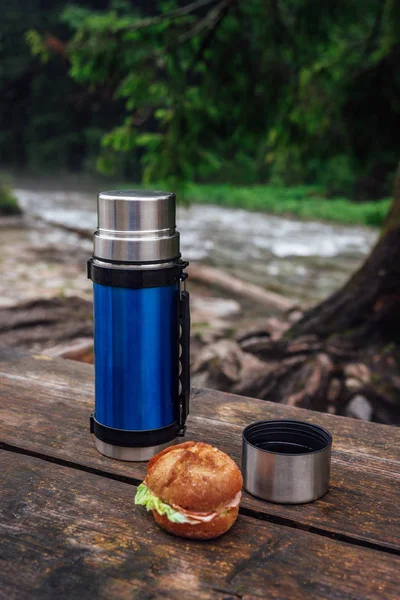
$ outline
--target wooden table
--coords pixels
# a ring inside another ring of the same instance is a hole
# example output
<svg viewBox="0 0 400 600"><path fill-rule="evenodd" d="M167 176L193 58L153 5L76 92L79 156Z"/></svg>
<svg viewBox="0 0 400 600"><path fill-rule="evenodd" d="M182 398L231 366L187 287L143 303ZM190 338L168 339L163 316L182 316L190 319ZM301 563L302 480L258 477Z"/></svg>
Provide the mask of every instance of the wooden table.
<svg viewBox="0 0 400 600"><path fill-rule="evenodd" d="M0 599L145 599L156 598L198 599L279 598L383 599L400 597L400 534L399 511L400 470L400 429L292 408L263 401L207 390L194 390L186 439L202 440L216 445L240 462L241 428L254 420L273 418L298 418L327 426L334 438L331 486L328 495L314 503L300 506L284 506L265 503L245 493L237 523L228 534L211 542L197 542L174 538L158 528L151 515L133 504L136 487L145 474L145 464L113 461L100 455L88 430L89 416L93 406L93 375L91 366L66 360L51 360L44 356L23 354L4 349L0 354L1 442L1 480Z"/></svg>

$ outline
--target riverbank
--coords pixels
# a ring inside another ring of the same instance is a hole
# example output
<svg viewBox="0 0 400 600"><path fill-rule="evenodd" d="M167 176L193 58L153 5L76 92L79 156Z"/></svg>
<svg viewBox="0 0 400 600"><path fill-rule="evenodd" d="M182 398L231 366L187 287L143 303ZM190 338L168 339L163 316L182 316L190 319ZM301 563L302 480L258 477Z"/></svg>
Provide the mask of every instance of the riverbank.
<svg viewBox="0 0 400 600"><path fill-rule="evenodd" d="M191 204L212 205L230 208L236 208L273 215L296 218L303 221L312 220L351 225L364 225L380 228L391 204L391 198L366 202L355 202L345 197L325 197L322 187L309 185L285 186L267 184L250 186L239 186L228 184L207 184L189 183L184 188L184 203ZM1 172L15 188L52 190L59 190L90 193L94 195L101 189L139 189L145 186L137 182L122 182L111 177L86 174L35 175L24 172ZM156 189L164 189L169 186L160 183L145 187ZM183 196L182 192L176 190L179 202Z"/></svg>
<svg viewBox="0 0 400 600"><path fill-rule="evenodd" d="M278 215L291 216L306 220L319 220L354 225L381 226L387 214L391 201L390 199L385 199L367 202L354 202L346 198L330 198L324 197L322 189L315 186L286 186L263 185L241 187L228 184L189 184L185 192L189 202L204 204L210 204L235 208L241 208L251 211L258 211Z"/></svg>

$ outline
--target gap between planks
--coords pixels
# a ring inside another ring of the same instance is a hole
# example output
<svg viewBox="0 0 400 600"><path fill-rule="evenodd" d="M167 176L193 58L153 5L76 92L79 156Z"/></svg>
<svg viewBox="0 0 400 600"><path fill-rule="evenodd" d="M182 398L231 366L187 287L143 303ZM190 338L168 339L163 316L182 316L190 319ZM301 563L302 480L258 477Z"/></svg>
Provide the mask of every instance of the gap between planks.
<svg viewBox="0 0 400 600"><path fill-rule="evenodd" d="M240 507L239 511L242 515L259 520L286 527L300 530L323 537L360 547L375 550L396 556L400 556L400 549L387 546L381 546L380 544L355 538L349 535L332 532L321 528L303 524L291 519L266 513L262 513L245 507ZM0 442L0 450L11 452L32 457L64 467L75 469L121 482L133 486L138 486L141 482L141 480L131 477L121 475L105 471L66 460L45 455L41 453L24 449L4 442Z"/></svg>

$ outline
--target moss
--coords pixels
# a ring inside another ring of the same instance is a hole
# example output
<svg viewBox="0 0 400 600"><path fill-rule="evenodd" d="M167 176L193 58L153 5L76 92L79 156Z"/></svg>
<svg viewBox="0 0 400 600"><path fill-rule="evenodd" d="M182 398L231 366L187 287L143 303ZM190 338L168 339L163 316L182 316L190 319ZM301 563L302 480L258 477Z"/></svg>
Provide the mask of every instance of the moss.
<svg viewBox="0 0 400 600"><path fill-rule="evenodd" d="M193 322L192 325L192 331L195 332L201 333L202 332L206 329L210 327L210 323L208 322L202 322L198 321L200 322Z"/></svg>
<svg viewBox="0 0 400 600"><path fill-rule="evenodd" d="M233 327L231 327L225 332L225 336L229 339L234 339L237 332L237 329Z"/></svg>
<svg viewBox="0 0 400 600"><path fill-rule="evenodd" d="M360 203L356 203L347 198L340 197L334 198L326 198L323 189L316 186L288 186L260 185L244 187L239 186L216 184L189 184L186 192L189 200L196 203L213 204L269 213L279 215L291 215L304 220L313 219L351 224L360 224L377 227L382 226L391 204L390 199Z"/></svg>
<svg viewBox="0 0 400 600"><path fill-rule="evenodd" d="M18 202L11 189L11 188L7 182L3 180L0 180L0 215L3 216L19 215L22 214L22 211L18 204Z"/></svg>

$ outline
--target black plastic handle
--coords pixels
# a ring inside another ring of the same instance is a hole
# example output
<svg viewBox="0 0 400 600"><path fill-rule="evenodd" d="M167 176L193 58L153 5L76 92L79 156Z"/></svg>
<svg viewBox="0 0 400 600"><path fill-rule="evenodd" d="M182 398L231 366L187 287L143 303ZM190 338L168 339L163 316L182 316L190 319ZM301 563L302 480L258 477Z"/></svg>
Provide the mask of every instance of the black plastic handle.
<svg viewBox="0 0 400 600"><path fill-rule="evenodd" d="M186 419L189 413L190 385L190 327L191 323L190 318L190 296L188 291L182 290L179 305L179 322L181 334L179 339L179 343L181 347L181 354L180 358L181 368L180 380L181 388L181 392L179 396L179 422L180 430L178 435L184 435Z"/></svg>

